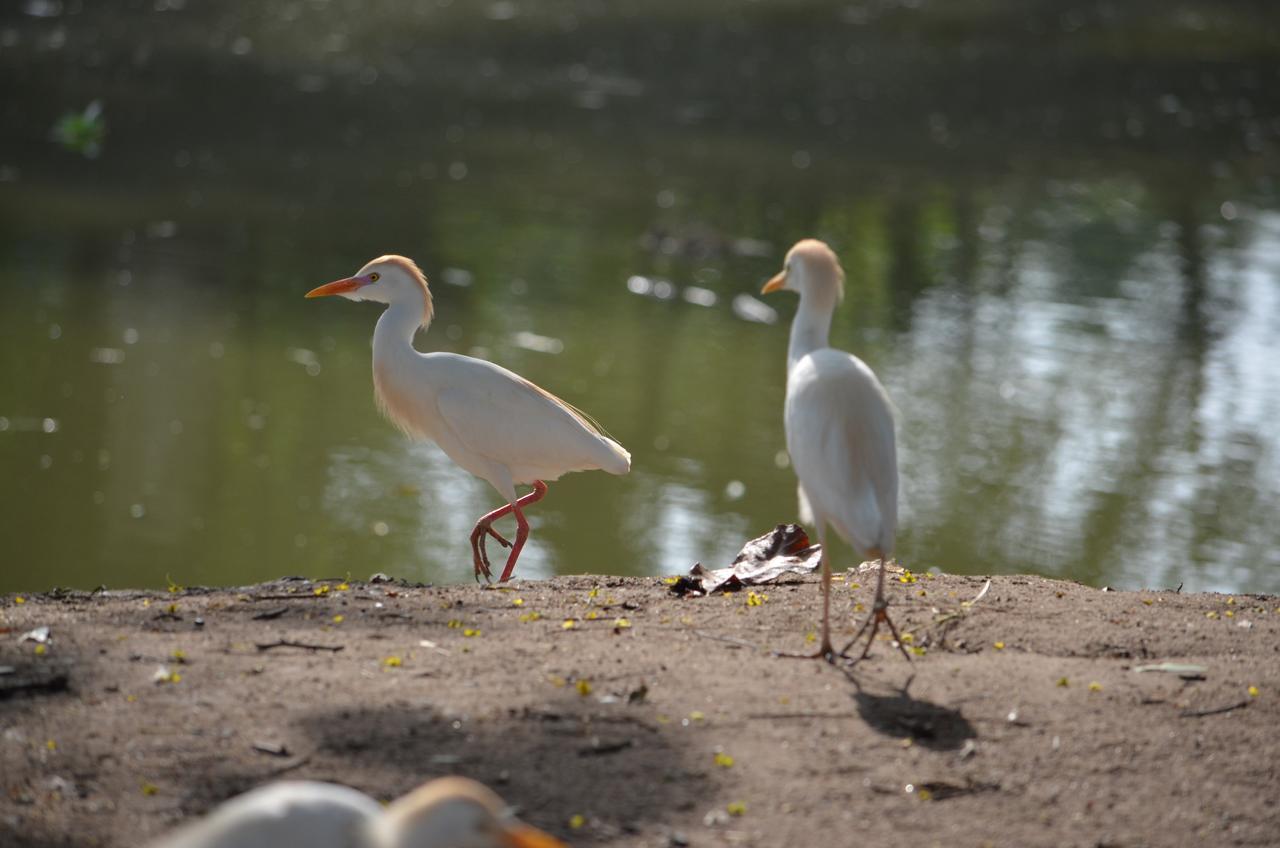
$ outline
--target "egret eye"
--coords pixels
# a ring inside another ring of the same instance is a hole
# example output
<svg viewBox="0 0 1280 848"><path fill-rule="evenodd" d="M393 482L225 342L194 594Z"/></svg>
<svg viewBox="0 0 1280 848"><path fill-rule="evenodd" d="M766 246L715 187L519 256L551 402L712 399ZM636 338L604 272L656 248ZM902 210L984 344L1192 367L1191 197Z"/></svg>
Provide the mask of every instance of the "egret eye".
<svg viewBox="0 0 1280 848"><path fill-rule="evenodd" d="M380 273L375 272L370 275L370 282L377 282L380 278Z"/></svg>

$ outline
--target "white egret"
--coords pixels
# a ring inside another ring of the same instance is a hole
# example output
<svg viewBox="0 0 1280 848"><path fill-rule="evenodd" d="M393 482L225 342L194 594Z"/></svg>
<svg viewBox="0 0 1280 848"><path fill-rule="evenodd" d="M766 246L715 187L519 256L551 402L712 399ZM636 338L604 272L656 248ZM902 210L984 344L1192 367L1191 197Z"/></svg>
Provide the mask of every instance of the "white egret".
<svg viewBox="0 0 1280 848"><path fill-rule="evenodd" d="M411 344L416 331L428 328L433 316L432 296L426 279L413 260L389 254L369 262L354 275L308 291L306 298L337 295L356 301L374 301L388 305L375 326L373 341L373 379L377 401L385 416L410 436L432 440L459 466L490 483L508 503L478 519L470 536L475 576L492 577L484 540L489 534L511 550L499 581L509 580L530 530L522 508L541 499L547 491L545 483L572 471L598 469L621 475L630 470L630 454L578 409L516 374L488 361L452 353L419 353ZM513 544L492 528L493 521L514 512L518 530ZM531 485L534 491L517 499L515 485Z"/></svg>
<svg viewBox="0 0 1280 848"><path fill-rule="evenodd" d="M867 656L882 621L898 636L888 614L884 591L884 569L893 551L896 530L898 479L893 413L890 400L872 370L857 357L829 346L829 330L835 308L842 296L844 275L834 252L822 241L805 239L793 246L786 256L784 269L763 285L762 294L782 290L797 291L801 300L790 332L785 409L785 428L789 455L798 477L801 521L814 524L822 548L823 636L817 656L831 661L836 656L830 641L831 570L825 528L829 524L862 556L880 561L872 614L840 653L842 657L870 625L871 631L863 657Z"/></svg>
<svg viewBox="0 0 1280 848"><path fill-rule="evenodd" d="M362 832L371 818L381 813L380 805L366 795L348 787L313 781L284 781L257 788L224 803L205 818L182 828L152 844L151 848L283 848L306 845L312 848L353 848L362 844Z"/></svg>
<svg viewBox="0 0 1280 848"><path fill-rule="evenodd" d="M344 786L314 781L286 781L269 784L229 800L208 816L153 842L149 848L567 848L561 841L514 818L498 796L480 784L461 777L435 779L384 808L365 794Z"/></svg>

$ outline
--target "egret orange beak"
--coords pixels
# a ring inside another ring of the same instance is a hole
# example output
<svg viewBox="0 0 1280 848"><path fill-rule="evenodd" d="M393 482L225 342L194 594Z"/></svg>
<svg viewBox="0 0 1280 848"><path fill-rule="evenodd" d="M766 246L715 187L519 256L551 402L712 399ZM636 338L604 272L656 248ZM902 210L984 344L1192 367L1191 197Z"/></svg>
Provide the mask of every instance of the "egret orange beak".
<svg viewBox="0 0 1280 848"><path fill-rule="evenodd" d="M368 280L361 277L352 277L335 281L318 287L308 292L304 297L311 298L342 294L354 291L368 284Z"/></svg>
<svg viewBox="0 0 1280 848"><path fill-rule="evenodd" d="M768 294L783 289L786 281L786 270L780 272L768 281L761 290L761 294Z"/></svg>
<svg viewBox="0 0 1280 848"><path fill-rule="evenodd" d="M507 830L505 835L509 844L514 848L569 848L566 844L554 837L536 828L521 824Z"/></svg>

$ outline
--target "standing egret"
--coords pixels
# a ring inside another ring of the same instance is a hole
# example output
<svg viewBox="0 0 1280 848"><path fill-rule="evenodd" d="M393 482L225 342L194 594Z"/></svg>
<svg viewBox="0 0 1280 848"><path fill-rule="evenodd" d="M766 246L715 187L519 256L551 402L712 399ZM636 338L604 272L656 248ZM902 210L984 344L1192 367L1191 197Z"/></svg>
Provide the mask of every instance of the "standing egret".
<svg viewBox="0 0 1280 848"><path fill-rule="evenodd" d="M509 580L530 530L522 508L541 499L548 490L544 481L554 481L566 472L599 469L618 475L630 471L630 454L581 411L522 377L488 361L451 353L419 353L411 344L416 331L428 328L433 316L432 296L425 277L413 261L394 254L371 260L357 274L310 290L306 298L340 295L350 300L379 302L388 305L376 324L373 339L373 380L377 402L385 416L410 436L432 440L459 466L490 483L508 503L478 519L470 536L475 577L492 577L484 540L490 534L511 551L499 581ZM513 545L491 527L493 521L514 512L518 530ZM515 485L530 484L534 491L517 499Z"/></svg>
<svg viewBox="0 0 1280 848"><path fill-rule="evenodd" d="M821 648L815 658L835 659L830 637L831 572L826 541L826 524L830 524L860 555L881 561L872 614L840 653L842 657L870 625L871 631L863 657L868 654L880 623L885 623L897 639L898 633L888 616L884 590L884 571L895 542L898 480L893 413L887 393L870 368L857 357L828 346L829 330L835 308L843 294L843 272L833 251L822 241L805 239L793 246L786 256L784 269L763 285L762 294L785 289L799 293L800 301L790 334L785 409L786 444L797 476L801 521L814 523L821 547L823 607Z"/></svg>
<svg viewBox="0 0 1280 848"><path fill-rule="evenodd" d="M262 786L228 801L202 820L181 828L153 843L149 848L567 848L561 841L514 818L500 798L481 784L458 776L433 780L383 808L369 796L345 786L313 781L282 781Z"/></svg>

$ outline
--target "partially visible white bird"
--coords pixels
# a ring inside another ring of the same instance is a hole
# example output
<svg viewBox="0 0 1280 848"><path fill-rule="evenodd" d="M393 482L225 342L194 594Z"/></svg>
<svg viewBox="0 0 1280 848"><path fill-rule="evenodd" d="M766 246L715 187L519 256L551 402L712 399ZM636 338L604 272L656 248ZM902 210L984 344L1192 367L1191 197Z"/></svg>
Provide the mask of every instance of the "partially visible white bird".
<svg viewBox="0 0 1280 848"><path fill-rule="evenodd" d="M376 301L388 306L376 324L373 340L373 377L376 399L385 416L409 435L432 440L459 466L490 483L507 501L507 505L481 516L470 535L475 576L492 577L484 540L489 534L511 550L499 581L509 580L530 530L522 508L541 499L548 489L543 481L554 481L567 472L600 469L616 475L630 471L630 454L581 411L522 377L488 361L451 353L419 353L411 344L416 331L428 328L433 316L432 297L426 279L413 260L389 254L369 262L354 275L313 289L305 297L340 295L348 299ZM513 545L491 527L493 521L513 512L518 525ZM515 485L530 484L534 491L517 499Z"/></svg>
<svg viewBox="0 0 1280 848"><path fill-rule="evenodd" d="M369 820L381 813L380 805L366 795L348 787L314 781L287 781L268 784L227 801L206 817L174 832L152 844L151 848L285 848L304 845L310 848L352 848L363 845L363 832Z"/></svg>
<svg viewBox="0 0 1280 848"><path fill-rule="evenodd" d="M440 779L427 784L393 802L368 828L369 848L568 848L560 840L515 819L500 797L483 785L468 779L452 777Z"/></svg>
<svg viewBox="0 0 1280 848"><path fill-rule="evenodd" d="M561 841L516 819L498 796L482 785L464 778L452 777L434 780L392 803L385 811L377 802L362 793L340 785L308 781L277 782L255 789L224 803L206 818L180 829L151 844L150 848L568 848Z"/></svg>
<svg viewBox="0 0 1280 848"><path fill-rule="evenodd" d="M830 639L831 571L826 541L826 524L830 524L863 557L881 560L872 614L840 653L842 657L870 625L871 633L862 657L866 656L882 621L898 636L888 616L884 590L884 569L893 551L897 520L898 477L893 413L890 400L872 370L857 357L829 346L829 331L835 307L843 295L844 274L833 251L822 241L805 239L790 248L783 269L763 286L762 294L786 289L800 294L800 302L790 333L785 410L786 439L791 461L798 477L801 521L814 524L822 550L823 619L821 645L817 656L831 661L836 657Z"/></svg>

